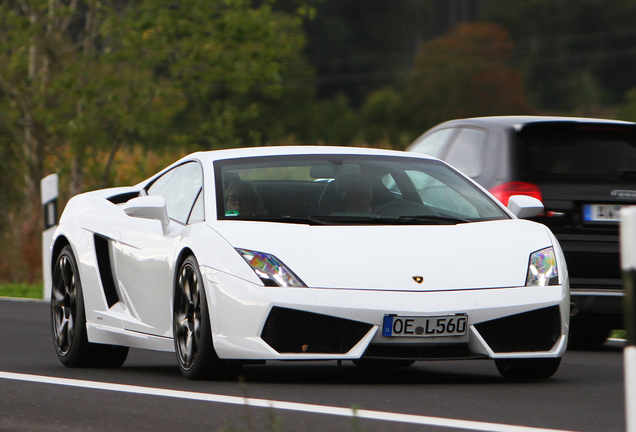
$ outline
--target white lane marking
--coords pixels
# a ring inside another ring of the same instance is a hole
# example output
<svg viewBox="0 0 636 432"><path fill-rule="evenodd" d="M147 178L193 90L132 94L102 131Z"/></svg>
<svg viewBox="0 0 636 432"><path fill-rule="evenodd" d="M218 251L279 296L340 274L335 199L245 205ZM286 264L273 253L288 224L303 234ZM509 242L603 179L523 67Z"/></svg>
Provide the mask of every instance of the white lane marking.
<svg viewBox="0 0 636 432"><path fill-rule="evenodd" d="M462 420L449 419L437 417L404 414L360 409L356 410L347 408L261 399L183 391L139 386L80 380L6 372L0 372L0 379L4 379L47 384L61 385L81 388L112 391L154 396L170 397L183 399L267 408L350 417L355 417L363 419L387 421L479 431L496 432L571 432L560 430L539 428Z"/></svg>

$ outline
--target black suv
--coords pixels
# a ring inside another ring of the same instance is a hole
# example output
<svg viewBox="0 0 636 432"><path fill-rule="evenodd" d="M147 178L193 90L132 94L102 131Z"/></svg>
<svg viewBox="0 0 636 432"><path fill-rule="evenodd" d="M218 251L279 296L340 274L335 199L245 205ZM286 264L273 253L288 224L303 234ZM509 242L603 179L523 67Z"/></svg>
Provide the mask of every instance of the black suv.
<svg viewBox="0 0 636 432"><path fill-rule="evenodd" d="M532 219L547 225L557 237L564 251L570 276L571 299L578 307L578 312L571 320L570 340L577 344L601 344L613 329L622 328L622 285L619 249L619 211L622 206L636 204L636 123L595 119L533 116L502 116L452 120L433 127L411 144L407 150L431 155L444 160L478 182L506 205L510 196L520 194L536 197L543 202L545 209L541 215Z"/></svg>

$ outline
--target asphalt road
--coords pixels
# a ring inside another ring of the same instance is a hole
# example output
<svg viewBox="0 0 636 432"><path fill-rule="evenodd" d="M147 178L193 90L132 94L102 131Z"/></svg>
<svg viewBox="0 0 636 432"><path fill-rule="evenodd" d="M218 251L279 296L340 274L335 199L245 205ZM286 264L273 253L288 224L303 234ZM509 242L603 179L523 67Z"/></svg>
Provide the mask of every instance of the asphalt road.
<svg viewBox="0 0 636 432"><path fill-rule="evenodd" d="M316 431L460 431L471 430L531 432L543 429L555 430L609 432L625 430L622 346L612 341L593 351L568 351L558 372L552 379L528 383L510 383L501 379L492 361L421 362L403 369L360 369L348 361L339 366L334 362L270 362L266 365L244 366L241 381L202 382L188 381L180 375L173 353L132 350L123 368L112 370L64 368L56 358L49 330L48 302L0 300L0 432L31 431L195 431ZM357 417L351 417L351 408L356 408ZM269 408L245 405L259 403Z"/></svg>

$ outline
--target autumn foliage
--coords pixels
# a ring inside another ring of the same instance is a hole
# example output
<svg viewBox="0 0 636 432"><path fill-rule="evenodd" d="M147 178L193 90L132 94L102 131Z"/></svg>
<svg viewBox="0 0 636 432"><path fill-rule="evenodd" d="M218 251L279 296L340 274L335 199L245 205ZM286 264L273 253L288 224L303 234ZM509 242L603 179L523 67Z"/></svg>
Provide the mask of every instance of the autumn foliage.
<svg viewBox="0 0 636 432"><path fill-rule="evenodd" d="M416 58L413 70L409 77L405 97L411 125L418 125L422 131L442 121L464 117L506 114L527 114L530 109L526 99L522 72L511 64L514 46L505 29L493 24L462 24L446 36L422 45Z"/></svg>

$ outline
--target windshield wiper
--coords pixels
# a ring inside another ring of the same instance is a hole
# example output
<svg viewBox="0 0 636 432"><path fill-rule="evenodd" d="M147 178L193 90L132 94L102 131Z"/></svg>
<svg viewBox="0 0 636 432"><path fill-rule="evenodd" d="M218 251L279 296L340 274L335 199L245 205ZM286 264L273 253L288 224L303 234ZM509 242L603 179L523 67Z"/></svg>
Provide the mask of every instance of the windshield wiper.
<svg viewBox="0 0 636 432"><path fill-rule="evenodd" d="M290 223L297 224L320 225L327 225L331 222L319 219L315 217L297 217L285 215L281 216L253 215L248 216L226 217L225 220L255 221L262 222L267 222Z"/></svg>
<svg viewBox="0 0 636 432"><path fill-rule="evenodd" d="M371 215L367 216L363 215L354 215L350 216L344 215L324 215L305 217L285 216L253 216L236 218L235 220L289 223L297 224L320 225L345 224L359 225L362 224L369 225L376 224L401 225L410 223L421 224L451 224L468 223L473 221L465 219L447 216L422 215L390 217L385 216Z"/></svg>
<svg viewBox="0 0 636 432"><path fill-rule="evenodd" d="M402 215L397 218L400 220L407 221L430 222L435 222L441 224L453 224L468 223L473 222L470 220L456 217L448 216L424 215L406 216Z"/></svg>
<svg viewBox="0 0 636 432"><path fill-rule="evenodd" d="M452 224L469 223L474 221L466 219L450 216L428 215L420 215L391 217L378 215L373 215L365 216L363 215L357 216L335 215L333 216L312 216L313 219L323 220L327 223L370 224L384 224L399 225L407 223L426 224Z"/></svg>
<svg viewBox="0 0 636 432"><path fill-rule="evenodd" d="M301 224L318 225L328 225L331 223L328 221L326 221L316 216L303 217L299 217L289 216L285 215L280 217L280 222L295 223Z"/></svg>

